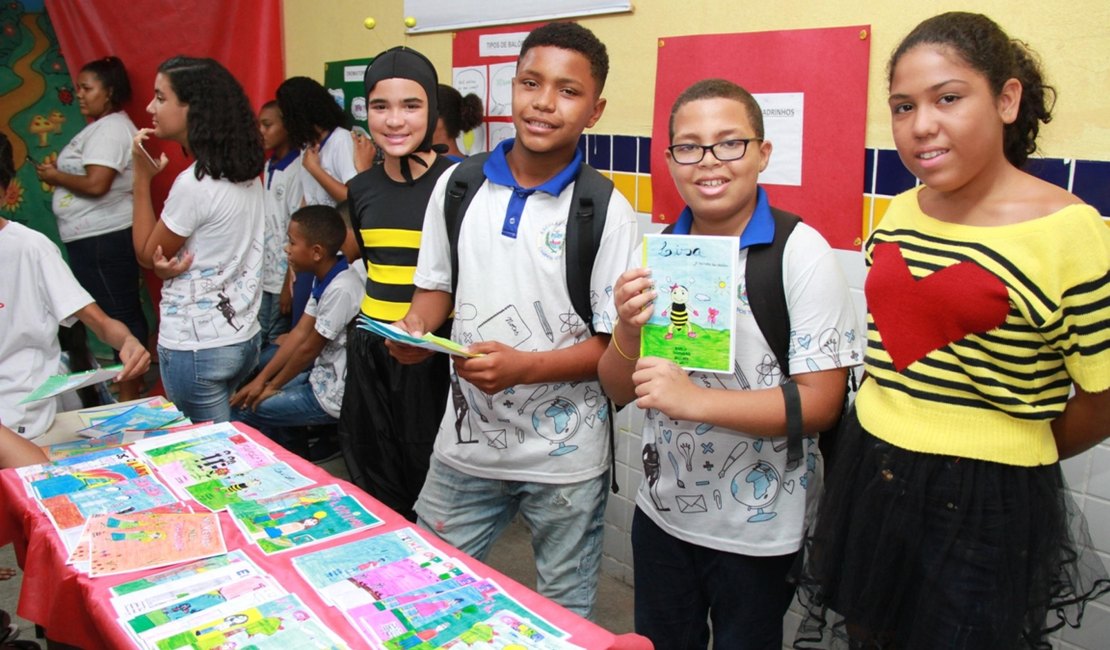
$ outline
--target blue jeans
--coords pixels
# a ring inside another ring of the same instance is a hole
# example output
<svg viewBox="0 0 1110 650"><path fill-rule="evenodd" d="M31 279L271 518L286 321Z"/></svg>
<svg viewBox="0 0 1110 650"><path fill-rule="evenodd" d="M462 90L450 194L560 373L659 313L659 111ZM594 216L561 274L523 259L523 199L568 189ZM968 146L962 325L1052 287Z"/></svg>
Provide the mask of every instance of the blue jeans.
<svg viewBox="0 0 1110 650"><path fill-rule="evenodd" d="M258 320L260 326L261 344L264 346L272 342L280 335L290 331L290 316L281 314L280 309L280 295L263 291Z"/></svg>
<svg viewBox="0 0 1110 650"><path fill-rule="evenodd" d="M657 650L707 648L710 636L706 618L711 619L714 647L729 650L780 650L783 642L783 618L793 597L795 587L786 580L797 554L763 557L747 556L715 550L683 541L667 533L638 508L634 514L631 537L634 559L634 612L636 632L650 639Z"/></svg>
<svg viewBox="0 0 1110 650"><path fill-rule="evenodd" d="M307 440L299 440L286 428L337 423L336 419L323 410L313 392L309 379L309 371L304 371L285 384L279 392L262 402L256 410L238 407L232 409L231 419L243 422L255 428L294 453L307 452Z"/></svg>
<svg viewBox="0 0 1110 650"><path fill-rule="evenodd" d="M230 415L229 397L256 366L259 354L259 334L247 341L222 347L191 351L187 350L171 350L159 345L158 350L161 377L168 398L194 422L207 421L223 422L228 420Z"/></svg>
<svg viewBox="0 0 1110 650"><path fill-rule="evenodd" d="M470 556L484 562L493 543L518 511L530 530L537 567L537 592L584 617L590 617L596 597L602 547L604 512L608 497L609 473L584 481L564 485L479 478L459 472L432 456L426 481L415 506L419 525Z"/></svg>

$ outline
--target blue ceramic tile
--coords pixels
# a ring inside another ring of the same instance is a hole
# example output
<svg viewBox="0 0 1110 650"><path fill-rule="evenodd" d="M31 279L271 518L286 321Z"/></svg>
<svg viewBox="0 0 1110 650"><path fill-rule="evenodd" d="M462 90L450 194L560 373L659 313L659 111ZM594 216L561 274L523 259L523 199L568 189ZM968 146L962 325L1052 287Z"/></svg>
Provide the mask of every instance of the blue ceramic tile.
<svg viewBox="0 0 1110 650"><path fill-rule="evenodd" d="M612 137L612 163L614 172L637 172L637 158L638 150L637 139L633 136L626 136L616 135Z"/></svg>
<svg viewBox="0 0 1110 650"><path fill-rule="evenodd" d="M1083 200L1097 209L1102 216L1110 216L1110 162L1096 161L1074 160L1075 169L1072 192Z"/></svg>
<svg viewBox="0 0 1110 650"><path fill-rule="evenodd" d="M1058 186L1067 190L1070 170L1070 164L1062 159L1047 159L1033 158L1028 161L1024 168L1025 171L1041 179Z"/></svg>
<svg viewBox="0 0 1110 650"><path fill-rule="evenodd" d="M875 156L876 149L865 149L865 163L864 186L863 191L866 195L872 193L872 184L874 176Z"/></svg>
<svg viewBox="0 0 1110 650"><path fill-rule="evenodd" d="M638 172L644 174L650 174L651 170L651 137L638 137L638 143L639 153Z"/></svg>
<svg viewBox="0 0 1110 650"><path fill-rule="evenodd" d="M896 150L880 149L878 153L878 159L876 169L875 190L876 194L893 196L912 188L916 185L916 179L905 167L899 158Z"/></svg>
<svg viewBox="0 0 1110 650"><path fill-rule="evenodd" d="M601 170L611 170L612 161L611 158L611 148L612 136L608 135L592 135L587 135L587 155L586 162L596 169Z"/></svg>

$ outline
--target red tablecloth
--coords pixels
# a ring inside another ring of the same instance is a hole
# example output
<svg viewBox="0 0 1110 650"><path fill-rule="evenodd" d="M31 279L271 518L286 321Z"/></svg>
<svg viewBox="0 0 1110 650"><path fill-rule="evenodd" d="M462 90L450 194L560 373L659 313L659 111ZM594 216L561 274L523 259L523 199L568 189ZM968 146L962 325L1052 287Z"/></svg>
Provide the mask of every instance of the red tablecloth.
<svg viewBox="0 0 1110 650"><path fill-rule="evenodd" d="M109 587L164 569L95 578L79 573L65 562L67 553L47 517L26 494L21 481L13 470L1 470L0 475L0 546L12 542L24 575L17 614L45 628L50 639L89 650L127 648L133 645L119 624L109 600ZM236 423L238 427L307 477L321 484L337 484L385 522L382 526L312 546L302 551L266 556L258 547L246 540L226 512L220 514L222 528L228 550L241 549L288 590L299 595L329 627L356 649L368 646L339 611L325 604L292 567L292 557L412 525L406 520L352 484L334 477L318 467L288 452L249 427ZM589 650L610 648L626 650L651 649L650 641L636 635L616 635L574 614L489 567L467 557L466 562L479 576L492 578L524 605L570 634L570 641ZM432 535L420 531L431 544L455 557L463 554Z"/></svg>

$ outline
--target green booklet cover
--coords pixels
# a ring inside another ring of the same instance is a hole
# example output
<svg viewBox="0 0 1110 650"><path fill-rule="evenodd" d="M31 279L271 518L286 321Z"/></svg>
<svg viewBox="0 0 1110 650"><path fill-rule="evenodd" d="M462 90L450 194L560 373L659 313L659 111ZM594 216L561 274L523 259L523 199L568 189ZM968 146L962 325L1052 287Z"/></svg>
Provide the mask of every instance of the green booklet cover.
<svg viewBox="0 0 1110 650"><path fill-rule="evenodd" d="M657 293L652 316L641 332L641 355L667 358L687 370L733 373L733 339L737 296L736 271L740 238L730 237L687 235L644 235L643 265L651 270Z"/></svg>

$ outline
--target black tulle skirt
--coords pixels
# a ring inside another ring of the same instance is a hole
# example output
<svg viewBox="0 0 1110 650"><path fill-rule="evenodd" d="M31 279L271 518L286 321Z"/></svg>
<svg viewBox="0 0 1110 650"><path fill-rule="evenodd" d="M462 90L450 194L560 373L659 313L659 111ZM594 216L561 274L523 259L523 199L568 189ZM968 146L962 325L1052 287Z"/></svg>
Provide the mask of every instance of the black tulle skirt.
<svg viewBox="0 0 1110 650"><path fill-rule="evenodd" d="M862 429L853 411L841 431L832 473L827 477L815 528L807 541L805 570L799 581L799 597L807 613L795 641L795 648L998 649L1051 648L1046 636L1066 624L1078 627L1085 603L1110 591L1110 582L1100 558L1092 551L1084 520L1065 488L1059 465L1026 467L912 452L881 441Z"/></svg>

